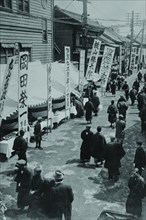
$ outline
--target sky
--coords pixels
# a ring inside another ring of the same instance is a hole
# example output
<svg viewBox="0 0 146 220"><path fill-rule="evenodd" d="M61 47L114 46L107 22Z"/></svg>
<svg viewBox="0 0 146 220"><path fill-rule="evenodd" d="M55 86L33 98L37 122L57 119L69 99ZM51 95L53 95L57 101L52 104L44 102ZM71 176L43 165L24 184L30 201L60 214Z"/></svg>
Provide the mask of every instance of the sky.
<svg viewBox="0 0 146 220"><path fill-rule="evenodd" d="M137 35L142 28L142 20L146 19L146 0L94 0L88 0L89 2L87 6L89 17L92 18L97 19L99 23L105 26L118 26L118 30L121 35L125 35L130 34L130 28L128 22L128 15L131 16L133 10L134 12L135 23L139 21L139 24L135 25L134 26L134 34ZM69 11L72 11L81 14L83 13L83 4L81 1L73 0L53 0L55 1L55 5L57 5L60 7ZM145 34L146 32L146 23L145 25ZM122 25L127 25L126 27Z"/></svg>

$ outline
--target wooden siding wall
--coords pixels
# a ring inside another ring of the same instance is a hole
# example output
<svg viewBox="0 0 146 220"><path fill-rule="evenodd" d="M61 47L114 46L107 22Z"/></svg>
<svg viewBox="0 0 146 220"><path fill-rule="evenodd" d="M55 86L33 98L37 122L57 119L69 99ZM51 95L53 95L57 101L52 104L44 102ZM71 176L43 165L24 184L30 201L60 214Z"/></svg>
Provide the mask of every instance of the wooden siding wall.
<svg viewBox="0 0 146 220"><path fill-rule="evenodd" d="M48 0L47 8L45 9L43 8L41 4L41 0L30 0L30 13L27 15L22 14L18 13L17 4L17 0L13 0L13 8L12 12L8 12L3 10L0 11L0 24L1 28L0 41L2 43L13 43L20 42L21 44L32 45L31 50L31 55L32 61L39 60L43 63L51 62L52 60L52 46L53 36L52 31L53 33L52 20L52 6L53 0ZM47 43L43 43L42 38L42 19L46 18L47 20L48 37L48 41Z"/></svg>

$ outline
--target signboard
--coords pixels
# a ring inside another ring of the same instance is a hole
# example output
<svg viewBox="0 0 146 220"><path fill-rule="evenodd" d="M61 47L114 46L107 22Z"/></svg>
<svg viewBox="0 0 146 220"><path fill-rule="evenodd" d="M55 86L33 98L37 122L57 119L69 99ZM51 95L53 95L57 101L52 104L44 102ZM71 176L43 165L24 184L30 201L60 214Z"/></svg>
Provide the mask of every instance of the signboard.
<svg viewBox="0 0 146 220"><path fill-rule="evenodd" d="M135 67L136 62L137 48L136 47L132 47L131 58L130 64L130 68L132 71Z"/></svg>
<svg viewBox="0 0 146 220"><path fill-rule="evenodd" d="M93 81L94 79L94 75L96 67L98 57L100 49L101 43L102 42L96 39L94 39L94 41L90 57L87 69L86 75L86 79L90 81Z"/></svg>
<svg viewBox="0 0 146 220"><path fill-rule="evenodd" d="M84 78L85 64L85 50L81 50L80 53L80 61L79 76L79 90L82 94L84 87Z"/></svg>
<svg viewBox="0 0 146 220"><path fill-rule="evenodd" d="M48 119L48 124L50 120L50 125L52 125L52 84L51 69L51 64L47 64L47 95L48 109L48 115L47 113Z"/></svg>
<svg viewBox="0 0 146 220"><path fill-rule="evenodd" d="M103 55L101 64L99 74L101 77L101 88L104 88L105 90L107 83L108 79L111 69L111 67L113 60L115 49L116 48L105 46L104 50L104 54Z"/></svg>
<svg viewBox="0 0 146 220"><path fill-rule="evenodd" d="M28 52L20 52L19 55L18 76L18 130L25 130L23 131L27 132L28 120L28 95L27 91L28 77L28 63L29 57Z"/></svg>
<svg viewBox="0 0 146 220"><path fill-rule="evenodd" d="M14 67L16 57L14 55L12 58L11 56L8 60L5 72L5 75L4 75L2 87L0 93L0 126L1 124L2 118L4 106L5 102L8 89L11 77Z"/></svg>
<svg viewBox="0 0 146 220"><path fill-rule="evenodd" d="M69 118L70 116L70 47L65 46L65 106L66 118Z"/></svg>
<svg viewBox="0 0 146 220"><path fill-rule="evenodd" d="M122 46L120 44L119 49L119 74L123 73L122 72Z"/></svg>

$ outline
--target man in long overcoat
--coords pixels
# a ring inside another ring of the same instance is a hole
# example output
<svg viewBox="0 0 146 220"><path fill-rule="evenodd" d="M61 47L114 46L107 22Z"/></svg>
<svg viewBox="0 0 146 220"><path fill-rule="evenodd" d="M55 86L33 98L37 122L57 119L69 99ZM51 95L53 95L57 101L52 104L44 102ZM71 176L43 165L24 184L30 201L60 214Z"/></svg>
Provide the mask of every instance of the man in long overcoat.
<svg viewBox="0 0 146 220"><path fill-rule="evenodd" d="M144 131L146 132L146 102L141 110L140 114L141 122L141 132L145 132Z"/></svg>
<svg viewBox="0 0 146 220"><path fill-rule="evenodd" d="M111 124L110 127L114 128L114 123L116 122L117 116L116 118L117 110L117 109L114 103L114 100L112 100L110 105L109 105L107 110L108 116L108 120Z"/></svg>
<svg viewBox="0 0 146 220"><path fill-rule="evenodd" d="M18 160L17 164L16 162L16 166L18 169L16 171L16 175L15 179L14 179L17 184L16 188L16 192L18 192L17 203L18 209L19 207L21 211L22 210L27 206L29 205L30 192L31 186L32 174L32 170L26 166L26 161L24 160Z"/></svg>
<svg viewBox="0 0 146 220"><path fill-rule="evenodd" d="M99 97L98 97L96 92L94 92L93 95L92 100L91 98L92 104L93 102L95 116L97 116L98 112L99 108L98 110L100 104L100 100Z"/></svg>
<svg viewBox="0 0 146 220"><path fill-rule="evenodd" d="M135 168L137 168L140 175L142 174L142 172L144 169L146 165L146 154L142 146L142 142L141 141L137 141L137 147L134 158L134 164Z"/></svg>
<svg viewBox="0 0 146 220"><path fill-rule="evenodd" d="M41 126L41 122L42 118L40 117L38 117L37 121L34 127L34 132L36 144L36 147L34 147L42 150L44 148L41 147L42 133Z"/></svg>
<svg viewBox="0 0 146 220"><path fill-rule="evenodd" d="M126 212L129 213L130 213L139 217L141 217L142 211L142 200L144 197L144 188L145 182L143 178L138 174L138 170L136 168L135 170L132 174L128 182L128 186L130 190L126 203Z"/></svg>
<svg viewBox="0 0 146 220"><path fill-rule="evenodd" d="M124 120L124 116L123 115L119 115L119 118L116 122L116 128L115 137L118 141L119 142L123 143L125 135L125 130L126 124Z"/></svg>
<svg viewBox="0 0 146 220"><path fill-rule="evenodd" d="M85 111L85 118L87 122L88 124L88 122L91 123L92 119L92 112L94 112L94 107L91 101L91 98L89 98L87 102L86 102L84 107Z"/></svg>
<svg viewBox="0 0 146 220"><path fill-rule="evenodd" d="M117 181L119 177L120 174L119 169L121 167L121 163L120 161L125 154L125 152L122 146L119 142L115 141L115 138L113 137L111 137L111 142L109 142L105 148L105 150L103 156L105 160L105 162L104 167L108 169L109 180L110 179L111 179L115 181Z"/></svg>
<svg viewBox="0 0 146 220"><path fill-rule="evenodd" d="M106 144L106 140L104 136L104 135L101 134L101 131L102 129L99 125L97 128L97 132L94 134L93 134L91 142L91 155L94 159L95 164L98 168L98 165L99 161L101 166L103 164L103 160L102 155L104 151Z"/></svg>
<svg viewBox="0 0 146 220"><path fill-rule="evenodd" d="M52 206L51 208L54 219L55 218L58 220L62 220L63 214L65 219L66 220L71 220L72 204L74 197L73 192L71 186L67 185L66 186L63 182L64 175L60 170L56 170L54 178L55 178L55 187L54 185L51 189L50 195L51 195Z"/></svg>
<svg viewBox="0 0 146 220"><path fill-rule="evenodd" d="M94 132L90 131L91 126L90 128L90 126L86 126L86 130L85 128L81 133L81 137L82 141L80 152L80 160L82 163L89 162L90 160L91 154L90 156L91 150L91 140L93 133Z"/></svg>

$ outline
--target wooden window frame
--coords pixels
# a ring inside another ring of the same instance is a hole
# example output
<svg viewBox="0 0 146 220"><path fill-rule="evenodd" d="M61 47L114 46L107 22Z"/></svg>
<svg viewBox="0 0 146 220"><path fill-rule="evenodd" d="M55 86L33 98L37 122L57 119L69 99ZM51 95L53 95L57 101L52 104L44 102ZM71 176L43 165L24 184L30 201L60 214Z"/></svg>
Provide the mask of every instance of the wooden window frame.
<svg viewBox="0 0 146 220"><path fill-rule="evenodd" d="M47 19L43 18L42 21L42 42L44 43L48 43L48 30L47 23ZM44 26L44 21L45 23L45 29ZM46 39L43 37L46 36ZM45 35L44 33L45 31Z"/></svg>
<svg viewBox="0 0 146 220"><path fill-rule="evenodd" d="M0 49L4 48L2 49L5 50L5 54L2 56L0 51L0 64L7 64L8 60L9 57L14 56L14 48L6 48L0 47ZM2 63L1 60L2 57L5 58L5 63ZM13 51L11 55L9 55L9 50L12 49Z"/></svg>
<svg viewBox="0 0 146 220"><path fill-rule="evenodd" d="M12 11L13 7L13 0L9 0L10 2L10 7L7 7L6 2L6 0L3 0L3 7L1 4L0 7L1 10Z"/></svg>
<svg viewBox="0 0 146 220"><path fill-rule="evenodd" d="M27 0L28 2L28 11L25 11L24 8L24 3L26 0L17 0L17 4L18 12L22 14L30 14L30 0ZM22 8L24 9L20 10L19 7L19 1L21 1L22 5Z"/></svg>

